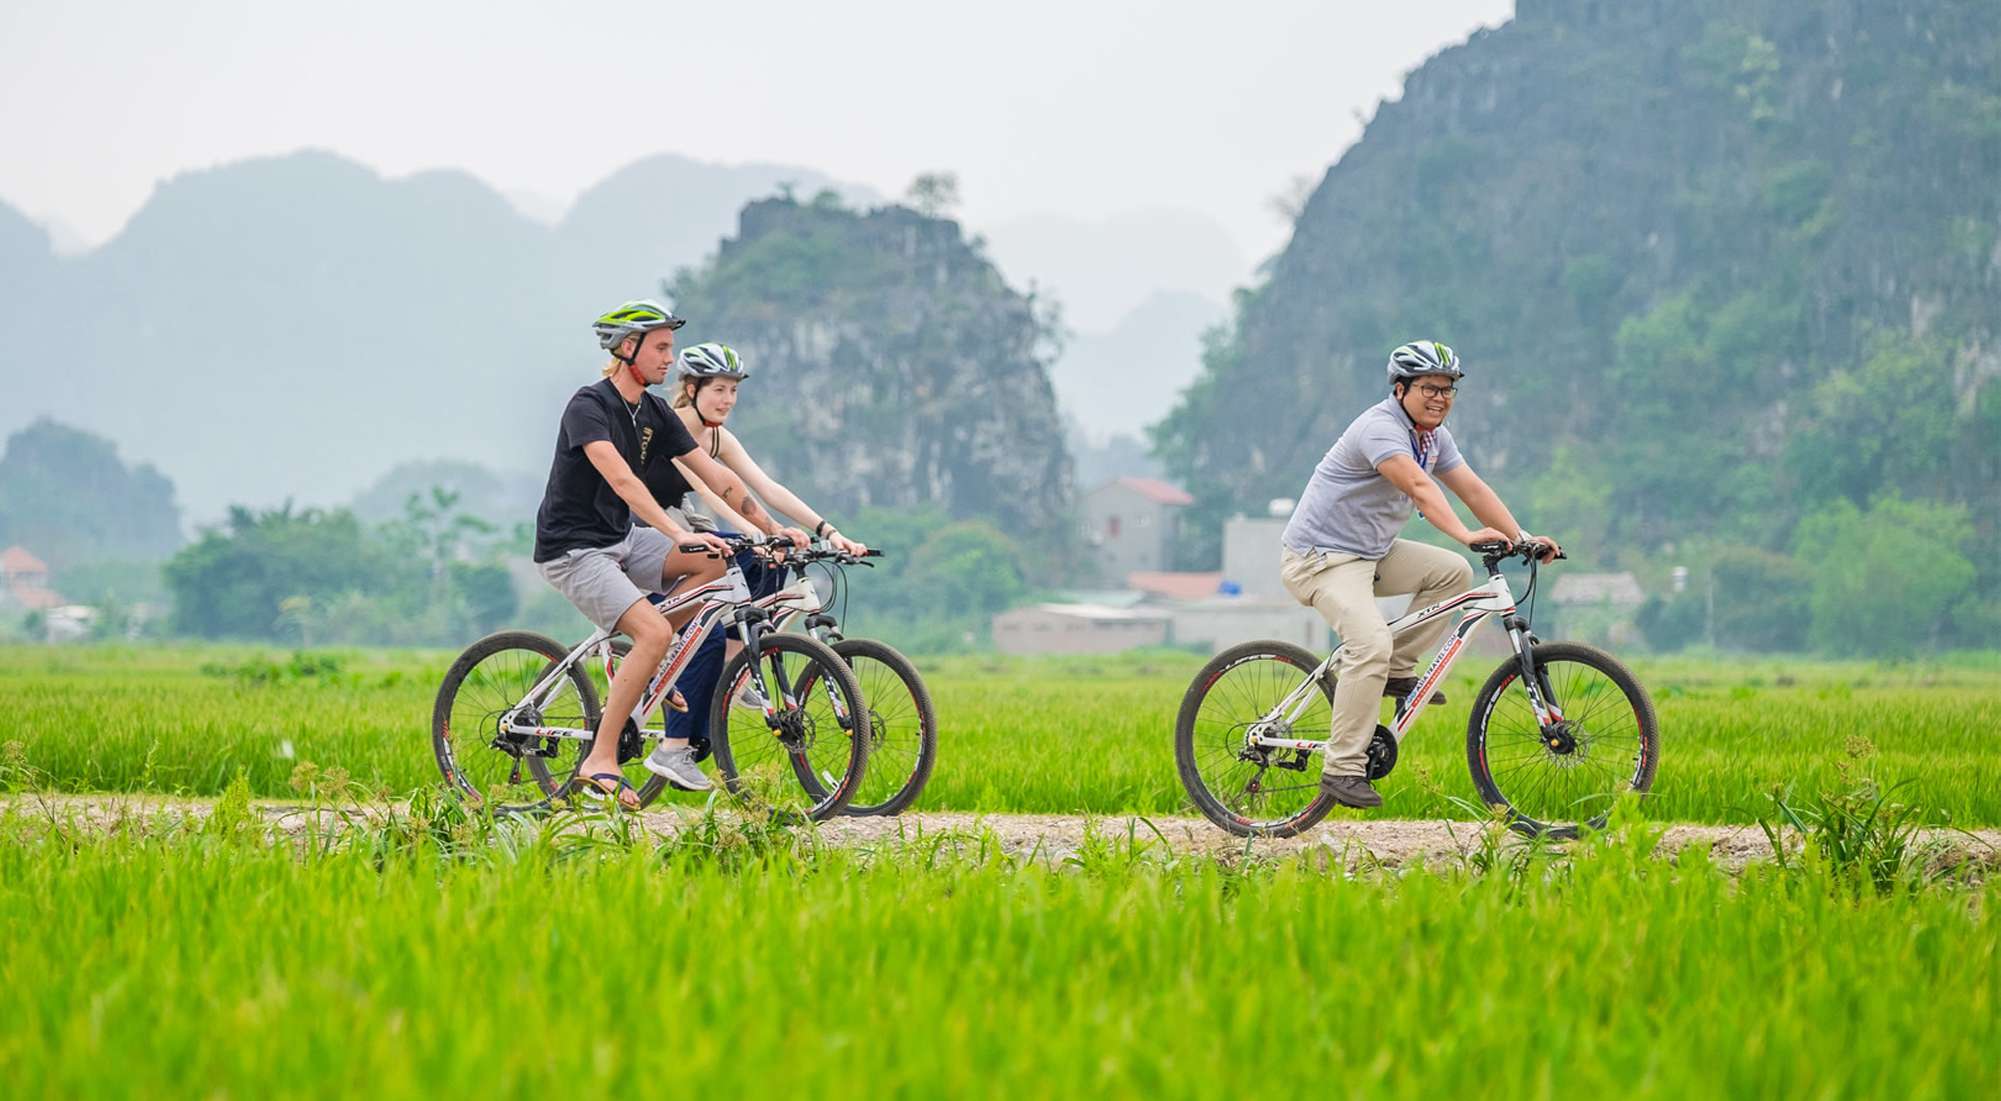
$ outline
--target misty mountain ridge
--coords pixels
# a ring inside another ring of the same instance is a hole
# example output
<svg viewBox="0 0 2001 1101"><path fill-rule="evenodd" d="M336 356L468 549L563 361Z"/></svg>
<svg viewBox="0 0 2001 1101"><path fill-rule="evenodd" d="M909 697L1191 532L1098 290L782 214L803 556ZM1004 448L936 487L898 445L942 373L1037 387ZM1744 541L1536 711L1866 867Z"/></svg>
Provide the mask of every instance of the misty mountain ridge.
<svg viewBox="0 0 2001 1101"><path fill-rule="evenodd" d="M331 503L347 499L398 462L444 454L507 472L544 469L556 410L571 390L597 377L587 318L622 298L655 293L675 269L698 263L734 225L737 208L780 185L868 198L868 189L837 184L813 170L777 165L715 166L668 154L637 161L578 196L555 227L537 223L495 189L463 170L430 170L392 179L336 153L305 151L184 173L162 183L117 237L77 257L59 256L47 230L0 202L0 434L43 414L108 436L128 456L155 463L172 477L195 520L216 516L228 502Z"/></svg>
<svg viewBox="0 0 2001 1101"><path fill-rule="evenodd" d="M636 160L563 204L543 195L505 194L465 170L431 169L393 178L333 152L306 150L182 173L163 182L115 238L68 256L44 225L0 203L0 434L43 414L106 436L133 459L153 462L171 477L193 522L216 517L229 502L335 504L366 493L399 465L444 457L480 465L510 484L546 466L550 415L570 390L596 376L585 319L620 298L659 293L663 281L712 254L748 201L777 191L806 199L829 190L849 207L876 204L876 193L803 167L772 164L716 165L669 153ZM1095 316L1091 305L1187 283L1207 290L1161 290L1115 316L1105 329L1076 332L1061 366L1064 409L1096 437L1135 432L1195 370L1199 332L1221 314L1213 302L1239 273L1242 258L1216 223L1193 212L1143 211L1096 223L1054 215L1018 220L1000 232L1006 247L1055 271L1041 299L1085 303L1068 321ZM118 302L118 339L72 339L72 321ZM1132 391L1160 397L1132 414Z"/></svg>

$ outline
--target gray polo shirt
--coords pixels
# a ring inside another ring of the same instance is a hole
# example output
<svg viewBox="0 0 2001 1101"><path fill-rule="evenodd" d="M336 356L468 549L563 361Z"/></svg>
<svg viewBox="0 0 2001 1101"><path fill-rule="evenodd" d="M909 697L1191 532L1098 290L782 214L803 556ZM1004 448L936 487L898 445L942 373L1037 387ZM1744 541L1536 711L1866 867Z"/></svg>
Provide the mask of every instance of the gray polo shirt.
<svg viewBox="0 0 2001 1101"><path fill-rule="evenodd" d="M1382 559L1413 512L1413 502L1376 469L1380 463L1396 454L1410 455L1429 474L1440 474L1465 464L1450 434L1443 426L1427 434L1419 431L1393 396L1366 410L1351 423L1315 469L1283 533L1282 543L1299 553L1321 550Z"/></svg>

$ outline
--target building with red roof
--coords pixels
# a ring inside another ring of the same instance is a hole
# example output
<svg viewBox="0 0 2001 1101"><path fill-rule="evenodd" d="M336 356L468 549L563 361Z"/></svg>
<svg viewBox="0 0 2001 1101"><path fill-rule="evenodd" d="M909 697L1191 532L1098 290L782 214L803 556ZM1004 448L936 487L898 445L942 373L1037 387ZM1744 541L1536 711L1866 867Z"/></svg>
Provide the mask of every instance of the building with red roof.
<svg viewBox="0 0 2001 1101"><path fill-rule="evenodd" d="M48 586L48 566L24 547L15 544L0 552L0 608L47 611L66 602Z"/></svg>
<svg viewBox="0 0 2001 1101"><path fill-rule="evenodd" d="M1178 513L1194 501L1183 489L1156 479L1121 476L1085 493L1082 503L1086 540L1095 550L1102 576L1119 580L1134 572L1155 572L1167 569L1171 559L1171 550L1179 535Z"/></svg>

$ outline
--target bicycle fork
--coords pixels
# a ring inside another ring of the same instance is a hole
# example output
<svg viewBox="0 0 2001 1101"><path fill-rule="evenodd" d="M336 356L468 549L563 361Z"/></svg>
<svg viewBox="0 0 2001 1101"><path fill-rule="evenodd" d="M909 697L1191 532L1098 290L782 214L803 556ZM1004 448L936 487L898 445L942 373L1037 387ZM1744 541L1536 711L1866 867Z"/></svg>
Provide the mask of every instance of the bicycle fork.
<svg viewBox="0 0 2001 1101"><path fill-rule="evenodd" d="M1534 661L1533 648L1536 641L1525 620L1512 615L1502 622L1516 655L1522 684L1547 743L1565 719L1553 691L1541 669ZM1567 732L1555 735L1560 742L1568 738ZM1561 748L1553 743L1551 748Z"/></svg>
<svg viewBox="0 0 2001 1101"><path fill-rule="evenodd" d="M788 679L780 657L774 653L767 664L754 656L750 664L752 681L764 699L764 714L767 727L783 735L785 724L780 711L781 704L788 713L800 703L795 698L795 684ZM752 655L760 655L764 626L772 618L764 608L747 609L738 627L739 637ZM825 677L823 688L838 722L852 736L856 725L831 677Z"/></svg>

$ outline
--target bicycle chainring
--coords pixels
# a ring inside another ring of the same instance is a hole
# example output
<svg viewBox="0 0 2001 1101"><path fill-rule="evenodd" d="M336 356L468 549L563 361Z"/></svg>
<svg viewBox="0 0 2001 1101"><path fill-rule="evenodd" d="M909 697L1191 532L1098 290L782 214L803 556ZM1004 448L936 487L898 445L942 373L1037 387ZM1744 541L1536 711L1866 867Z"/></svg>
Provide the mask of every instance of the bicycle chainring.
<svg viewBox="0 0 2001 1101"><path fill-rule="evenodd" d="M638 759L645 754L644 741L639 728L633 720L628 717L619 739L618 760L622 765Z"/></svg>
<svg viewBox="0 0 2001 1101"><path fill-rule="evenodd" d="M1378 724L1367 748L1366 777L1371 782L1387 777L1393 770L1398 760L1398 743L1389 728Z"/></svg>

